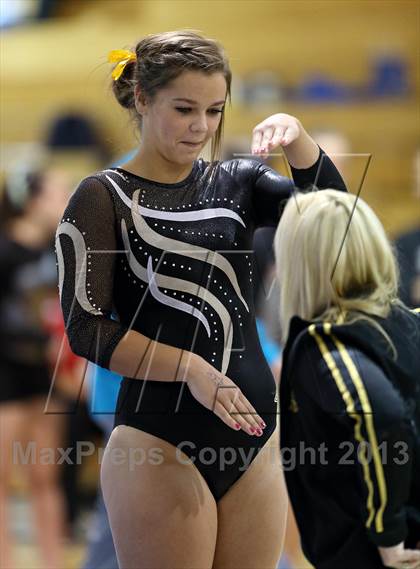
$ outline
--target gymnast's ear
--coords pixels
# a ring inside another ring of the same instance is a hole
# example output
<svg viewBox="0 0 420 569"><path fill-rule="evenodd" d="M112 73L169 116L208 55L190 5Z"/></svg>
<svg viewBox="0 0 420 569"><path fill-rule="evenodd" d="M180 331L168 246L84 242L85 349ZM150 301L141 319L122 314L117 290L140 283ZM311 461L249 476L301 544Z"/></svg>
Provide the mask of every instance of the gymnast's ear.
<svg viewBox="0 0 420 569"><path fill-rule="evenodd" d="M135 105L137 112L142 116L146 114L147 114L147 102L145 97L139 85L136 85L134 89L134 93Z"/></svg>

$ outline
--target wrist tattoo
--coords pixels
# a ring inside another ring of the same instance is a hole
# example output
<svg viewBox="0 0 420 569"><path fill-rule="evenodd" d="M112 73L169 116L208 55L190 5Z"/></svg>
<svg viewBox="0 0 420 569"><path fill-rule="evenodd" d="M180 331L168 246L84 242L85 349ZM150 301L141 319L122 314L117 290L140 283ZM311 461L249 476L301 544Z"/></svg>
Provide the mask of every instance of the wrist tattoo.
<svg viewBox="0 0 420 569"><path fill-rule="evenodd" d="M208 371L207 374L208 378L215 383L218 388L219 386L223 380L223 375L217 374L216 372L212 371Z"/></svg>

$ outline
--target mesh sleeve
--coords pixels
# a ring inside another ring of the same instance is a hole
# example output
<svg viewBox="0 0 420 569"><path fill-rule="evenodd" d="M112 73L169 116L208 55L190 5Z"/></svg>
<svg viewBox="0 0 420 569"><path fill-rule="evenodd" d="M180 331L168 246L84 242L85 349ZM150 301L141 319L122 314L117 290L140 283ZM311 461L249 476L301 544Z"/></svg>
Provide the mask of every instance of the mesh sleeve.
<svg viewBox="0 0 420 569"><path fill-rule="evenodd" d="M113 304L113 286L117 243L115 211L112 196L100 181L93 177L88 177L83 180L72 195L56 232L56 252L58 263L58 270L60 298L68 339L73 352L78 355L109 369L109 362L114 349L128 330L116 321L111 319Z"/></svg>
<svg viewBox="0 0 420 569"><path fill-rule="evenodd" d="M314 187L320 189L334 189L342 191L347 191L345 183L335 165L320 147L320 153L316 162L308 168L302 169L298 169L291 166L291 172L296 186L300 189L313 189Z"/></svg>
<svg viewBox="0 0 420 569"><path fill-rule="evenodd" d="M320 148L320 153L316 162L307 169L298 169L291 167L293 182L288 178L283 176L265 164L258 164L254 162L255 178L253 198L254 206L256 227L263 226L277 226L283 209L287 201L296 189L306 190L331 188L347 192L345 184L339 172L329 157Z"/></svg>

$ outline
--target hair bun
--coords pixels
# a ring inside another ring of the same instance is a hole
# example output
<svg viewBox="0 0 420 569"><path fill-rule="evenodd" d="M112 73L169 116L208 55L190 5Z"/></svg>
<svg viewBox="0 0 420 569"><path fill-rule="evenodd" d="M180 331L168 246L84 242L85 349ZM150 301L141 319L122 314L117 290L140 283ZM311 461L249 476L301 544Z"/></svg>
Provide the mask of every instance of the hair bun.
<svg viewBox="0 0 420 569"><path fill-rule="evenodd" d="M121 106L127 109L131 109L135 108L134 91L134 75L136 59L132 59L118 64L117 65L112 72L113 76L112 89L117 100Z"/></svg>

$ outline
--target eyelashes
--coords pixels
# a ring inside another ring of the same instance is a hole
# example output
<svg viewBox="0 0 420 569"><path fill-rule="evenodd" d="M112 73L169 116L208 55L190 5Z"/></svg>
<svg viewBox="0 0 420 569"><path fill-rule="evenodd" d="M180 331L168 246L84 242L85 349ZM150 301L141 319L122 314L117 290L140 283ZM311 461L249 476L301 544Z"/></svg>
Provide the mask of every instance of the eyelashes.
<svg viewBox="0 0 420 569"><path fill-rule="evenodd" d="M176 110L182 114L189 114L192 110L192 108L190 107L176 107ZM222 114L224 109L211 109L207 111L209 112L208 113L212 115Z"/></svg>

